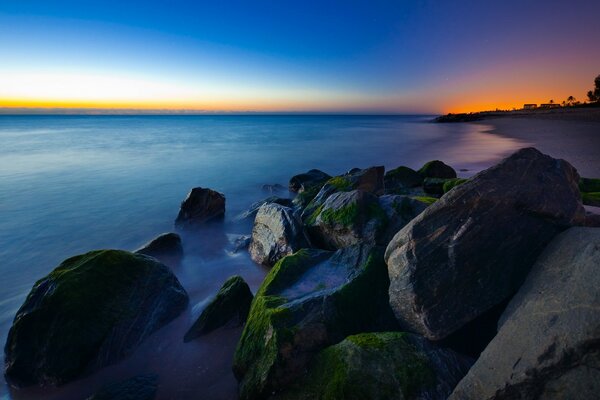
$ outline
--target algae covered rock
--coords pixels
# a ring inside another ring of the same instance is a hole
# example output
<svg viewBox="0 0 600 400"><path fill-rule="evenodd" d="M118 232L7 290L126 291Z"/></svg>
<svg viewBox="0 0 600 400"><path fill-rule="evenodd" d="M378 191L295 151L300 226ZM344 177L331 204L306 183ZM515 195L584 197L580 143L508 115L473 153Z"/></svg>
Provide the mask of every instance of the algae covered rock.
<svg viewBox="0 0 600 400"><path fill-rule="evenodd" d="M239 276L233 276L224 283L215 297L206 307L196 321L184 336L184 341L187 342L227 324L233 322L236 326L240 326L245 323L253 296L247 283Z"/></svg>
<svg viewBox="0 0 600 400"><path fill-rule="evenodd" d="M116 383L103 386L100 390L93 395L87 398L86 400L153 400L156 396L158 388L158 375L148 374L150 375L141 375Z"/></svg>
<svg viewBox="0 0 600 400"><path fill-rule="evenodd" d="M387 247L385 256L390 279L390 303L399 322L408 330L419 333L433 340L442 339L494 306L508 299L518 289L540 252L556 235L585 217L577 185L579 178L575 169L567 162L549 157L532 148L520 150L497 165L484 171L447 193L397 233Z"/></svg>
<svg viewBox="0 0 600 400"><path fill-rule="evenodd" d="M581 177L579 181L579 188L581 192L600 192L600 179L596 178L585 178Z"/></svg>
<svg viewBox="0 0 600 400"><path fill-rule="evenodd" d="M181 238L177 233L164 233L143 246L143 247L135 251L135 253L144 254L156 258L160 261L168 265L177 265L180 263L183 256L183 250Z"/></svg>
<svg viewBox="0 0 600 400"><path fill-rule="evenodd" d="M169 268L150 257L117 250L98 250L67 259L48 275L36 283L16 315L5 345L5 374L8 381L17 386L44 385L60 385L115 362L130 353L147 337L179 315L188 306L187 294Z"/></svg>
<svg viewBox="0 0 600 400"><path fill-rule="evenodd" d="M225 197L223 194L210 189L200 187L196 187L189 192L185 200L181 203L181 207L178 215L175 221L175 225L180 228L190 228L217 219L223 218L225 211Z"/></svg>
<svg viewBox="0 0 600 400"><path fill-rule="evenodd" d="M360 190L355 190L348 192L336 192L329 196L322 206L316 209L312 216L305 221L311 240L326 249L337 249L361 243L375 244L387 224L387 215L379 204L377 196Z"/></svg>
<svg viewBox="0 0 600 400"><path fill-rule="evenodd" d="M454 400L471 399L596 399L600 391L600 294L598 290L600 286L600 228L576 228L570 229L556 237L547 247L536 262L525 282L511 301L500 319L498 334L489 344L467 375L459 384L450 398Z"/></svg>
<svg viewBox="0 0 600 400"><path fill-rule="evenodd" d="M322 186L331 176L324 172L317 169L312 169L307 172L300 174L294 176L290 179L288 187L291 192L300 192L309 190L316 186Z"/></svg>
<svg viewBox="0 0 600 400"><path fill-rule="evenodd" d="M443 186L443 193L447 193L448 192L455 187L460 185L468 181L467 179L461 178L453 178L455 179L450 179L445 182Z"/></svg>
<svg viewBox="0 0 600 400"><path fill-rule="evenodd" d="M292 209L275 203L270 203L261 206L255 218L249 250L251 257L255 262L269 267L274 265L279 259L309 245L301 222Z"/></svg>
<svg viewBox="0 0 600 400"><path fill-rule="evenodd" d="M390 193L413 188L421 186L423 182L423 176L416 171L408 167L400 166L400 167L390 170L385 174L384 180L386 193Z"/></svg>
<svg viewBox="0 0 600 400"><path fill-rule="evenodd" d="M423 184L423 188L424 192L431 195L435 195L440 196L444 194L444 187L449 181L448 179L438 178L425 178Z"/></svg>
<svg viewBox="0 0 600 400"><path fill-rule="evenodd" d="M457 177L456 171L451 167L441 161L437 160L433 160L426 163L418 172L423 178L430 178L451 179Z"/></svg>
<svg viewBox="0 0 600 400"><path fill-rule="evenodd" d="M253 302L247 322L237 347L234 359L234 372L240 383L240 398L245 399L263 398L288 386L298 378L314 354L330 344L336 343L351 334L389 327L393 317L387 303L387 292L388 280L380 249L364 246L352 246L334 253L315 249L304 249L279 261L266 277Z"/></svg>
<svg viewBox="0 0 600 400"><path fill-rule="evenodd" d="M582 192L581 195L583 204L596 207L600 207L600 192Z"/></svg>
<svg viewBox="0 0 600 400"><path fill-rule="evenodd" d="M404 399L409 400L425 399L430 400L445 400L458 382L468 370L473 361L450 350L439 348L417 335L399 332L387 332L383 333L366 333L350 336L341 342L325 349L318 354L310 365L307 375L288 391L274 398L284 400L314 400L336 399L359 400L367 399L378 400Z"/></svg>

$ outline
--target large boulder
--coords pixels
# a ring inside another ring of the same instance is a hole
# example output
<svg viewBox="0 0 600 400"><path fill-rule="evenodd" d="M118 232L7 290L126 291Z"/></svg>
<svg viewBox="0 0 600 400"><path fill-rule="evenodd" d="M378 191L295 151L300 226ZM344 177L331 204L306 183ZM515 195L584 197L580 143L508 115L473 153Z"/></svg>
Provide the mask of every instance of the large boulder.
<svg viewBox="0 0 600 400"><path fill-rule="evenodd" d="M153 400L156 396L158 389L158 376L153 374L141 375L119 382L103 386L100 390L93 395L87 398L87 400Z"/></svg>
<svg viewBox="0 0 600 400"><path fill-rule="evenodd" d="M164 233L143 246L134 253L143 254L156 258L160 261L168 265L178 265L183 257L183 250L181 238L177 233Z"/></svg>
<svg viewBox="0 0 600 400"><path fill-rule="evenodd" d="M234 326L240 326L245 323L253 296L247 283L239 276L233 276L224 283L217 294L206 307L193 325L186 333L184 337L185 342L190 341L202 335L209 333L218 328L232 322Z"/></svg>
<svg viewBox="0 0 600 400"><path fill-rule="evenodd" d="M596 399L600 392L600 275L600 228L572 228L557 237L544 251L537 261L526 281L511 301L500 320L498 333L463 380L459 384L451 396L452 400L489 399Z"/></svg>
<svg viewBox="0 0 600 400"><path fill-rule="evenodd" d="M250 243L249 250L251 257L255 262L269 267L274 265L277 261L285 256L293 253L304 247L309 247L302 223L291 208L274 203L262 205L256 216L252 232L252 238Z"/></svg>
<svg viewBox="0 0 600 400"><path fill-rule="evenodd" d="M375 244L382 231L386 227L387 221L386 213L379 204L377 196L360 190L356 190L348 192L336 192L329 196L322 206L316 209L312 216L305 220L310 237L313 242L324 248L332 250L362 243Z"/></svg>
<svg viewBox="0 0 600 400"><path fill-rule="evenodd" d="M181 203L181 207L178 215L175 221L175 225L180 228L191 228L213 220L223 218L225 211L225 197L223 194L210 189L200 187L196 187L189 192L185 200Z"/></svg>
<svg viewBox="0 0 600 400"><path fill-rule="evenodd" d="M387 292L388 280L380 249L363 246L353 246L333 253L315 249L304 249L279 261L267 276L253 301L248 319L234 357L234 372L240 383L240 399L263 398L288 386L300 376L313 355L325 347L338 342L350 334L389 328L393 318L387 302Z"/></svg>
<svg viewBox="0 0 600 400"><path fill-rule="evenodd" d="M384 194L384 167L378 166L365 169L360 169L356 168L349 171L345 174L331 178L323 185L319 191L303 209L301 216L303 221L305 221L312 216L319 209L332 194L339 192L349 192L355 190L360 190L364 192L368 192L378 196Z"/></svg>
<svg viewBox="0 0 600 400"><path fill-rule="evenodd" d="M472 364L471 360L452 351L437 347L420 336L399 332L386 332L384 333L366 333L350 336L341 342L325 349L319 353L311 364L307 375L288 391L274 398L289 400L314 400L336 399L359 400L367 399L374 400L402 399L411 400L445 400L461 378L465 375Z"/></svg>
<svg viewBox="0 0 600 400"><path fill-rule="evenodd" d="M44 385L60 385L115 362L132 352L144 339L179 315L188 305L188 295L169 269L152 257L116 250L98 250L67 259L48 275L36 283L16 315L5 345L5 375L10 383L17 386Z"/></svg>
<svg viewBox="0 0 600 400"><path fill-rule="evenodd" d="M554 159L532 148L526 148L517 152L497 165L480 173L465 183L454 188L404 227L388 245L385 256L390 279L390 303L398 320L405 329L419 333L433 340L441 339L492 307L508 299L518 289L542 249L559 233L585 217L577 186L579 177L575 169L565 161Z"/></svg>
<svg viewBox="0 0 600 400"><path fill-rule="evenodd" d="M456 171L451 167L441 161L437 160L433 160L426 163L418 172L423 178L430 178L451 179L457 177Z"/></svg>
<svg viewBox="0 0 600 400"><path fill-rule="evenodd" d="M386 223L383 232L378 238L378 244L386 246L391 240L395 234L422 212L432 203L427 200L417 197L411 197L403 195L384 195L379 198L379 204L386 214Z"/></svg>
<svg viewBox="0 0 600 400"><path fill-rule="evenodd" d="M331 176L324 172L317 169L312 169L307 172L300 174L294 176L290 179L288 187L291 192L300 192L309 190L316 186L322 186Z"/></svg>
<svg viewBox="0 0 600 400"><path fill-rule="evenodd" d="M246 210L238 215L234 218L239 221L244 220L250 220L253 222L260 207L266 204L270 204L275 203L287 207L293 207L293 203L291 199L286 198L282 198L275 196L271 196L267 198L256 202L255 202Z"/></svg>

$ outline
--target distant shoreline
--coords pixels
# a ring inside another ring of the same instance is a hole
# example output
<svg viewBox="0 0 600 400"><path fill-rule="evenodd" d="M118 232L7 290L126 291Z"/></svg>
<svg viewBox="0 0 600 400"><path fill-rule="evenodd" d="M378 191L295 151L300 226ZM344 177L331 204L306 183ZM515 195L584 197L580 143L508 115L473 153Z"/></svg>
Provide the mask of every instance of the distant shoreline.
<svg viewBox="0 0 600 400"><path fill-rule="evenodd" d="M508 111L485 111L470 113L448 114L435 118L434 122L442 123L463 122L472 122L479 121L502 118L525 118L551 120L586 121L595 122L600 122L600 104L591 104L587 105L549 109L520 110Z"/></svg>

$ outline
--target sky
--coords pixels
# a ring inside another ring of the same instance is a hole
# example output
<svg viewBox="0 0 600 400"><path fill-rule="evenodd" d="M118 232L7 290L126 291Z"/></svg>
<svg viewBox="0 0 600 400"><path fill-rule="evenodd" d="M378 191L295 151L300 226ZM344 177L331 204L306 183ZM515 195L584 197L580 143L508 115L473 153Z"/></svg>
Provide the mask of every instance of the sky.
<svg viewBox="0 0 600 400"><path fill-rule="evenodd" d="M70 109L83 111L148 110L163 112L312 112L335 113L437 113L519 108L525 103L560 102L571 95L582 101L600 70L600 1L585 0L507 1L377 1L303 1L269 0L237 1L122 1L0 0L0 110Z"/></svg>

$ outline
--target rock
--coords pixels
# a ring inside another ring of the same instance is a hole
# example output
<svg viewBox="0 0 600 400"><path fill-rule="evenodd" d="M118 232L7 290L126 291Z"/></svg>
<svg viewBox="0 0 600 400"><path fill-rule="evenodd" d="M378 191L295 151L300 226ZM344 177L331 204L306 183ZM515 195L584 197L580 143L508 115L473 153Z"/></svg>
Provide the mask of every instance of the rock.
<svg viewBox="0 0 600 400"><path fill-rule="evenodd" d="M158 388L158 376L150 374L151 375L142 375L131 378L124 381L109 385L104 386L95 394L87 398L87 400L153 400L156 396Z"/></svg>
<svg viewBox="0 0 600 400"><path fill-rule="evenodd" d="M444 187L449 181L448 179L436 178L425 178L423 184L423 189L427 194L440 196L444 194Z"/></svg>
<svg viewBox="0 0 600 400"><path fill-rule="evenodd" d="M451 190L451 189L464 183L468 181L468 179L460 178L453 178L455 179L450 179L445 182L443 186L443 192L444 194Z"/></svg>
<svg viewBox="0 0 600 400"><path fill-rule="evenodd" d="M291 254L304 247L308 247L308 241L304 233L303 226L299 219L294 213L293 209L278 204L272 203L261 206L256 216L252 233L252 238L249 249L251 257L255 262L267 266L272 266L280 259L285 256Z"/></svg>
<svg viewBox="0 0 600 400"><path fill-rule="evenodd" d="M156 258L160 261L168 265L178 265L183 257L183 250L181 238L177 233L164 233L159 236L139 249L134 253L143 254Z"/></svg>
<svg viewBox="0 0 600 400"><path fill-rule="evenodd" d="M386 332L384 333L366 333L350 336L338 344L329 347L319 353L311 364L307 376L288 391L274 399L289 400L335 399L361 400L365 399L378 400L396 399L425 400L445 400L461 378L465 375L472 364L471 360L452 351L437 347L423 338L413 334L398 332Z"/></svg>
<svg viewBox="0 0 600 400"><path fill-rule="evenodd" d="M304 222L313 215L318 208L322 206L330 195L339 192L349 192L355 190L359 190L381 196L384 192L384 167L371 167L363 170L356 168L343 175L334 177L328 180L310 202L303 210L301 216Z"/></svg>
<svg viewBox="0 0 600 400"><path fill-rule="evenodd" d="M118 250L98 250L67 259L46 277L36 282L24 303L18 311L9 332L5 348L5 376L12 385L23 387L33 385L61 385L113 363L128 355L148 336L175 318L188 306L188 295L169 268L150 257Z"/></svg>
<svg viewBox="0 0 600 400"><path fill-rule="evenodd" d="M175 225L180 228L190 228L223 217L225 212L225 198L223 194L206 188L196 187L189 192L186 198L181 204L180 210L175 222Z"/></svg>
<svg viewBox="0 0 600 400"><path fill-rule="evenodd" d="M407 196L397 195L384 195L379 198L379 204L386 214L386 223L383 232L378 239L378 244L386 246L398 231L411 221L431 204L428 200L424 200Z"/></svg>
<svg viewBox="0 0 600 400"><path fill-rule="evenodd" d="M231 253L235 254L240 252L240 251L248 249L251 242L251 236L247 235L239 235L233 240Z"/></svg>
<svg viewBox="0 0 600 400"><path fill-rule="evenodd" d="M287 189L282 185L278 184L263 184L261 188L263 191L271 193L281 192Z"/></svg>
<svg viewBox="0 0 600 400"><path fill-rule="evenodd" d="M403 166L397 168L389 171L384 176L385 189L387 193L396 193L404 190L421 186L423 182L423 177L416 171L410 168Z"/></svg>
<svg viewBox="0 0 600 400"><path fill-rule="evenodd" d="M261 206L265 204L278 204L282 205L286 207L293 207L293 203L291 199L285 198L281 198L276 196L272 196L254 203L245 211L237 216L236 216L235 220L251 220L253 222Z"/></svg>
<svg viewBox="0 0 600 400"><path fill-rule="evenodd" d="M361 243L375 244L387 223L387 216L379 204L378 199L374 194L358 190L347 192L337 192L328 197L324 204L315 211L312 216L305 221L311 240L323 248L333 250Z"/></svg>
<svg viewBox="0 0 600 400"><path fill-rule="evenodd" d="M597 399L600 391L600 296L598 289L600 282L598 271L600 264L600 228L571 228L554 239L538 259L526 281L512 300L500 320L498 333L463 380L459 384L451 396L452 400L465 399Z"/></svg>
<svg viewBox="0 0 600 400"><path fill-rule="evenodd" d="M290 191L295 192L301 192L309 189L316 186L322 186L331 176L324 172L317 169L312 169L308 171L308 172L294 176L290 179L288 187Z"/></svg>
<svg viewBox="0 0 600 400"><path fill-rule="evenodd" d="M424 178L431 178L450 179L458 177L455 170L441 161L437 160L427 162L418 172Z"/></svg>
<svg viewBox="0 0 600 400"><path fill-rule="evenodd" d="M598 214L590 212L586 212L585 218L582 223L578 224L578 225L582 226L591 227L600 227L600 214Z"/></svg>
<svg viewBox="0 0 600 400"><path fill-rule="evenodd" d="M581 196L583 204L596 207L600 207L600 192L581 192Z"/></svg>
<svg viewBox="0 0 600 400"><path fill-rule="evenodd" d="M233 276L225 282L213 300L208 304L194 324L186 333L183 341L188 342L200 336L211 332L216 329L225 325L230 322L233 322L234 326L240 326L245 323L253 296L247 283L239 276Z"/></svg>
<svg viewBox="0 0 600 400"><path fill-rule="evenodd" d="M600 192L600 179L594 178L580 178L579 183L579 188L581 192Z"/></svg>
<svg viewBox="0 0 600 400"><path fill-rule="evenodd" d="M300 376L313 355L325 347L338 342L350 334L381 329L391 329L390 324L393 319L387 303L388 278L380 249L363 246L352 246L334 253L315 249L304 249L279 261L266 277L253 302L248 319L235 353L233 370L240 383L240 399L262 398L288 386Z"/></svg>
<svg viewBox="0 0 600 400"><path fill-rule="evenodd" d="M556 235L584 217L584 210L581 204L577 187L578 177L576 170L567 162L549 157L532 148L526 148L517 152L497 165L482 172L449 192L414 219L395 236L387 247L385 257L390 278L390 302L397 318L405 329L419 333L433 340L441 339L492 307L507 299L518 289L540 252Z"/></svg>

